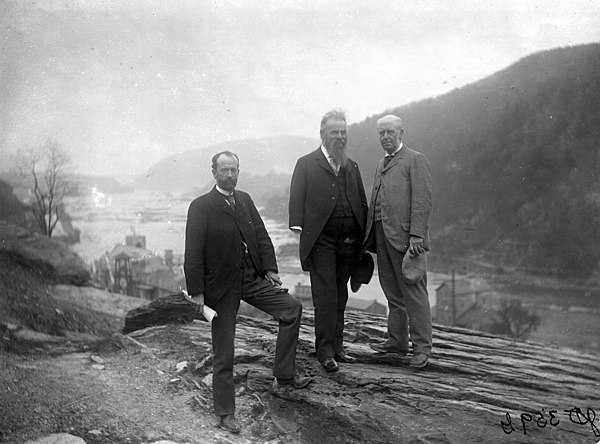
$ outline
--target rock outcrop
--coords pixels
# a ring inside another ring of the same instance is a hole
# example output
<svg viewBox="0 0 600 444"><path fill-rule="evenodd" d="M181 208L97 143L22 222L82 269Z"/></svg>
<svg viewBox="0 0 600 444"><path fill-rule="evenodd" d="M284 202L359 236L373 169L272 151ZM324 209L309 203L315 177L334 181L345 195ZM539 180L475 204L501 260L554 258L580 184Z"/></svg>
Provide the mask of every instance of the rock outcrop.
<svg viewBox="0 0 600 444"><path fill-rule="evenodd" d="M134 309L128 312L125 317L125 323L123 329L123 333L128 333L145 328L157 325L164 325L168 323L188 323L195 319L202 320L201 315L195 314L193 305L184 298L183 293L160 297L147 304Z"/></svg>
<svg viewBox="0 0 600 444"><path fill-rule="evenodd" d="M235 373L238 413L245 424L253 424L257 438L269 428L287 436L291 442L348 443L381 443L558 442L565 443L598 442L600 436L600 387L600 360L598 356L534 343L516 342L500 337L463 329L434 326L434 354L424 370L412 370L395 355L376 354L369 347L369 341L383 340L386 335L386 317L364 313L346 312L346 351L359 359L356 364L340 364L340 371L332 374L323 372L313 353L314 311L305 307L298 348L297 365L299 371L313 376L314 381L307 390L282 389L273 384L271 373L277 326L274 320L239 316L236 337L236 358ZM193 362L187 362L179 369L178 380L189 391L196 406L208 413L212 412L210 385L211 371L210 325L206 322L194 321L190 323L155 326L131 332L130 336L144 346L159 353L180 351L183 355L194 356ZM179 311L176 320L183 321Z"/></svg>
<svg viewBox="0 0 600 444"><path fill-rule="evenodd" d="M0 252L6 255L19 264L36 269L47 279L63 284L84 285L90 281L90 275L86 265L80 257L63 242L32 232L24 228L13 225L0 220Z"/></svg>

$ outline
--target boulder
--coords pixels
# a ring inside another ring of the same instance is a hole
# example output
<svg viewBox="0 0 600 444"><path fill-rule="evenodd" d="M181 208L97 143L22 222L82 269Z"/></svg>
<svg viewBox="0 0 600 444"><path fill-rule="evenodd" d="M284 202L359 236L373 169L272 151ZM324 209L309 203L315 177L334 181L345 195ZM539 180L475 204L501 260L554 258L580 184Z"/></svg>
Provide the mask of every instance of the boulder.
<svg viewBox="0 0 600 444"><path fill-rule="evenodd" d="M63 242L27 230L23 228L0 220L0 251L23 266L32 270L57 283L77 285L84 285L90 281L90 274L84 261Z"/></svg>
<svg viewBox="0 0 600 444"><path fill-rule="evenodd" d="M86 442L81 438L71 435L67 433L54 433L33 441L28 441L24 444L86 444Z"/></svg>
<svg viewBox="0 0 600 444"><path fill-rule="evenodd" d="M153 326L174 323L188 323L195 319L204 319L201 315L195 314L194 305L185 299L184 295L181 293L159 297L148 304L129 311L125 317L125 323L123 329L123 333L127 333Z"/></svg>

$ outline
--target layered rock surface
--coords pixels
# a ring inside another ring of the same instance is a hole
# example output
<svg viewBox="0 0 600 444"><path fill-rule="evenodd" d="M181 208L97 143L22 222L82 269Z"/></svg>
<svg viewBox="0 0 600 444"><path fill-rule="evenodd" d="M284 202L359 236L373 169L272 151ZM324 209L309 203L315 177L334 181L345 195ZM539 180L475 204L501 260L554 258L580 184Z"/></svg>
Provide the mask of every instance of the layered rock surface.
<svg viewBox="0 0 600 444"><path fill-rule="evenodd" d="M314 376L314 381L307 390L282 389L273 384L271 373L277 325L273 320L240 316L237 327L235 373L237 392L238 415L244 424L256 427L265 420L281 433L298 442L424 442L439 443L490 442L561 442L565 443L598 442L600 436L600 381L600 363L598 356L534 343L516 342L499 337L463 329L434 326L434 353L425 370L414 370L405 366L397 356L374 353L369 347L369 341L384 340L386 333L386 317L356 312L346 312L346 351L359 359L356 364L340 364L340 371L332 374L322 370L313 353L314 313L305 307L298 349L297 366L300 372ZM194 357L179 374L199 408L207 414L212 414L210 382L212 368L210 353L210 324L196 320L187 324L148 327L128 334L146 349L158 353L179 352ZM177 320L184 321L178 311Z"/></svg>

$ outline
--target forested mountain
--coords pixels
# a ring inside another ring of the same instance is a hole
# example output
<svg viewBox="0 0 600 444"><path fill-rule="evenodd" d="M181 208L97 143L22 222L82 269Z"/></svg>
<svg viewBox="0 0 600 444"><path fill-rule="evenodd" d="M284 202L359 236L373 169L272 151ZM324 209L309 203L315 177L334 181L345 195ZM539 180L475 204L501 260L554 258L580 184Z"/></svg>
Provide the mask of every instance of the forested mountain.
<svg viewBox="0 0 600 444"><path fill-rule="evenodd" d="M435 250L446 254L460 256L470 255L536 270L587 277L600 261L600 44L551 50L532 55L485 79L444 95L384 112L349 128L349 140L353 158L358 161L367 187L371 187L375 165L382 153L376 132L376 119L393 112L403 118L405 128L404 143L428 156L434 184L434 210L431 221Z"/></svg>
<svg viewBox="0 0 600 444"><path fill-rule="evenodd" d="M367 193L371 189L375 167L382 154L376 130L376 120L389 112L401 116L405 126L404 143L428 156L434 187L434 209L430 222L434 251L440 255L489 261L494 264L520 267L529 271L586 277L600 266L600 43L552 50L534 54L485 79L443 95L383 112L349 127L350 156L359 163ZM204 191L213 182L210 170L210 158L215 152L227 149L237 152L241 158L240 188L249 191L266 216L286 220L290 176L297 158L318 147L318 141L304 138L283 136L219 144L169 157L152 168L136 185L163 189Z"/></svg>

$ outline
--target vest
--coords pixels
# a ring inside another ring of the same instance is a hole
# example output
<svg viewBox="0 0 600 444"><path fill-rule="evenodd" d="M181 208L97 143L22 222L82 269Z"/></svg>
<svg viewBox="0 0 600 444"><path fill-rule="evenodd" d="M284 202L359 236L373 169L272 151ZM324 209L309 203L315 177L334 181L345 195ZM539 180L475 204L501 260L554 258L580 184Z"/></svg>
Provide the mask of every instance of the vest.
<svg viewBox="0 0 600 444"><path fill-rule="evenodd" d="M353 217L353 212L349 201L347 197L346 190L346 180L345 167L341 167L339 173L336 177L336 183L338 190L338 198L336 204L330 217Z"/></svg>
<svg viewBox="0 0 600 444"><path fill-rule="evenodd" d="M381 220L381 199L382 191L381 189L383 185L380 181L380 184L375 198L374 211L374 221L378 221Z"/></svg>

